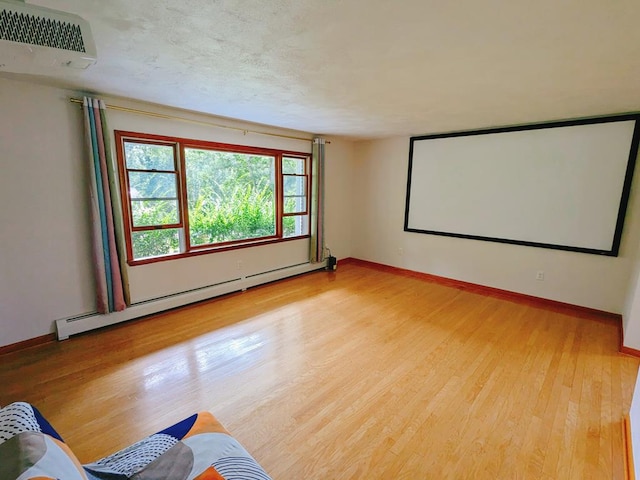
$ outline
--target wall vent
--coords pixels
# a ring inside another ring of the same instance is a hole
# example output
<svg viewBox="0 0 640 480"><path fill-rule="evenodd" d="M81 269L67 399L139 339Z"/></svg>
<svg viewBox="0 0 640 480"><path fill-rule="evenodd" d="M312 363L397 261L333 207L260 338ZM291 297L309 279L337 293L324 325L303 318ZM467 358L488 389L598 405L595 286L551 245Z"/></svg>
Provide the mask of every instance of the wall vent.
<svg viewBox="0 0 640 480"><path fill-rule="evenodd" d="M88 23L77 15L31 5L15 0L0 0L0 71L19 73L32 73L44 75L62 73L66 70L85 69L96 63L96 50Z"/></svg>

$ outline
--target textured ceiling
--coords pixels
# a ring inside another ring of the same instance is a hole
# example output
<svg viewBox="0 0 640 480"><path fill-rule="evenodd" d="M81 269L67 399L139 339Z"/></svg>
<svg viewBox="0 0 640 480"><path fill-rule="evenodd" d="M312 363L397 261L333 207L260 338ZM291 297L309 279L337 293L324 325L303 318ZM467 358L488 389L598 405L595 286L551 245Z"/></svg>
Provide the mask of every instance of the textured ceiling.
<svg viewBox="0 0 640 480"><path fill-rule="evenodd" d="M66 86L224 116L315 133L361 138L428 133L597 115L640 110L640 3L636 0L443 1L427 0L188 0L33 0L26 2L79 14L91 24L98 52L98 63L82 74L50 80Z"/></svg>

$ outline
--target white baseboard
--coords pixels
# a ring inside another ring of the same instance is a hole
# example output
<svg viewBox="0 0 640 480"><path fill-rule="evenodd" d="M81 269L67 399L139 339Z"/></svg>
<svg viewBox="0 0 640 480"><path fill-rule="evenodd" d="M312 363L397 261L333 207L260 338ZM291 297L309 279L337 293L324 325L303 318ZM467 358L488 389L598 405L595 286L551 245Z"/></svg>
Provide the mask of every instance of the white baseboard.
<svg viewBox="0 0 640 480"><path fill-rule="evenodd" d="M324 268L325 262L311 264L307 263L287 267L246 277L241 277L217 284L160 298L134 304L123 311L106 314L89 314L78 317L56 320L57 334L58 340L65 340L72 335L130 320L192 303L243 290L259 285Z"/></svg>

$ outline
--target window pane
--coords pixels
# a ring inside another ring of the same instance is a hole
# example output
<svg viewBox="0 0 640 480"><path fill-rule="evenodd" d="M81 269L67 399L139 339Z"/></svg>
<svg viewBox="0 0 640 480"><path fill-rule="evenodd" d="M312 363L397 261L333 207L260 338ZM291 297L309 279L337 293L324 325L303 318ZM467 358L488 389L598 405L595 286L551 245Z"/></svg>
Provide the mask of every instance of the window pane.
<svg viewBox="0 0 640 480"><path fill-rule="evenodd" d="M302 176L298 176L284 175L283 179L284 183L284 196L298 196L306 194L306 177Z"/></svg>
<svg viewBox="0 0 640 480"><path fill-rule="evenodd" d="M179 223L178 200L131 200L131 206L132 222L134 227L151 226L170 225Z"/></svg>
<svg viewBox="0 0 640 480"><path fill-rule="evenodd" d="M287 157L283 157L282 172L284 174L304 174L305 160L307 159Z"/></svg>
<svg viewBox="0 0 640 480"><path fill-rule="evenodd" d="M293 216L283 217L283 237L291 237L303 235L307 235L309 231L308 219L308 215L301 215L297 216Z"/></svg>
<svg viewBox="0 0 640 480"><path fill-rule="evenodd" d="M139 259L179 253L180 252L179 237L179 229L164 229L160 230L153 230L132 232L131 236L133 251L133 256L135 260Z"/></svg>
<svg viewBox="0 0 640 480"><path fill-rule="evenodd" d="M203 245L275 235L275 157L267 156L186 148L185 153L190 239L191 245Z"/></svg>
<svg viewBox="0 0 640 480"><path fill-rule="evenodd" d="M152 199L177 198L177 175L172 173L140 172L129 172L129 180L130 198L135 199Z"/></svg>
<svg viewBox="0 0 640 480"><path fill-rule="evenodd" d="M168 171L175 170L174 151L173 146L165 145L155 145L125 141L124 147L127 169L156 170L166 170Z"/></svg>
<svg viewBox="0 0 640 480"><path fill-rule="evenodd" d="M284 202L284 214L295 213L301 213L306 212L306 197L285 197Z"/></svg>

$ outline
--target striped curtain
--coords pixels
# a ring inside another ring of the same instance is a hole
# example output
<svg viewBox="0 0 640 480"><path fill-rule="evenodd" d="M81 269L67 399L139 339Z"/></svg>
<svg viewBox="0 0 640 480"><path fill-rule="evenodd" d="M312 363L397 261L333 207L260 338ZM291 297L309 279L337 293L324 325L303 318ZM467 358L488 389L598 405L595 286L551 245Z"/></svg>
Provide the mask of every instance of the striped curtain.
<svg viewBox="0 0 640 480"><path fill-rule="evenodd" d="M99 313L107 313L124 310L129 303L128 284L125 265L125 249L123 243L123 228L121 207L117 193L117 176L111 153L106 116L106 106L102 100L84 97L83 106L90 176L90 191L94 270L96 287L97 309Z"/></svg>
<svg viewBox="0 0 640 480"><path fill-rule="evenodd" d="M312 150L311 184L312 186L310 210L310 263L322 262L324 259L324 171L325 163L325 140L322 138L314 138Z"/></svg>

